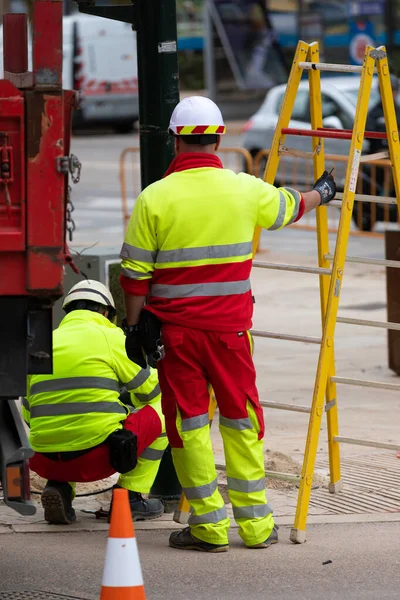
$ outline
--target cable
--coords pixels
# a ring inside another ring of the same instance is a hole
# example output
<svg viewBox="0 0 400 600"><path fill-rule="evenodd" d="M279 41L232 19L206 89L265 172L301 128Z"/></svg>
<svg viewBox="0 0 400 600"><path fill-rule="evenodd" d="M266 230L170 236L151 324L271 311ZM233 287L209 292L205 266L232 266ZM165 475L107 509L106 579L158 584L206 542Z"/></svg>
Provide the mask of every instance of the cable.
<svg viewBox="0 0 400 600"><path fill-rule="evenodd" d="M88 493L78 494L76 494L75 498L83 497L87 497L95 495L99 495L103 493L105 493L112 490L113 488L113 486L110 487L105 489L92 492ZM35 490L31 490L31 494L42 495L42 492L37 491Z"/></svg>

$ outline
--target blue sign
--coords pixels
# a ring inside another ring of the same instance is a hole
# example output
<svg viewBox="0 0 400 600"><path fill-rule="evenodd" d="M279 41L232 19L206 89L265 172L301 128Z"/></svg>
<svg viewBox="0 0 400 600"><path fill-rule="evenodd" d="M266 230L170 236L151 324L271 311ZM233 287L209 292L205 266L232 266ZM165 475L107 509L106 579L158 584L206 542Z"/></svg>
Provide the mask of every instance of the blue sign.
<svg viewBox="0 0 400 600"><path fill-rule="evenodd" d="M351 64L356 65L361 65L363 62L366 45L375 46L374 33L374 29L373 24L369 21L358 21L354 20L349 22L349 52Z"/></svg>
<svg viewBox="0 0 400 600"><path fill-rule="evenodd" d="M349 0L348 5L349 17L377 16L383 15L385 7L385 0L371 0L357 1Z"/></svg>

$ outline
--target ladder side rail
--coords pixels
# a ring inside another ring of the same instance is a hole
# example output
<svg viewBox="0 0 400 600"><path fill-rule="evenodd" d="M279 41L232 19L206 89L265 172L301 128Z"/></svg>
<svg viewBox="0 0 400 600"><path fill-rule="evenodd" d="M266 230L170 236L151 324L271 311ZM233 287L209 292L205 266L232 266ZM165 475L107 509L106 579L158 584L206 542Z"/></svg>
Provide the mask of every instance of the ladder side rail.
<svg viewBox="0 0 400 600"><path fill-rule="evenodd" d="M314 471L324 402L330 369L333 358L333 346L340 291L342 281L354 202L354 198L361 154L375 62L371 53L374 49L370 46L366 46L360 86L356 110L344 190L345 190L340 219L337 239L325 321L323 329L323 337L319 357L312 403L312 412L310 416L299 494L299 500L296 511L295 521L290 538L294 543L304 543L306 539L306 521L312 486L312 476Z"/></svg>
<svg viewBox="0 0 400 600"><path fill-rule="evenodd" d="M337 395L336 384L331 378L335 375L335 359L334 348L332 348L332 357L326 389L326 404L332 404L332 409L327 412L328 447L330 470L330 480L329 489L332 493L342 490L340 466L340 446L333 438L339 434ZM329 207L321 206L316 211L318 255L318 263L320 268L330 268L330 263L324 256L329 253L329 224L328 215ZM313 129L323 128L322 97L320 79L320 71L309 70L311 125ZM326 316L330 283L330 278L320 276L321 309L321 323L323 328ZM321 140L321 153L314 155L314 178L317 179L325 169L324 144ZM317 44L311 44L309 52L309 57L312 62L319 62L319 49ZM319 140L313 137L313 150L317 145ZM300 489L299 491L299 503L300 501Z"/></svg>

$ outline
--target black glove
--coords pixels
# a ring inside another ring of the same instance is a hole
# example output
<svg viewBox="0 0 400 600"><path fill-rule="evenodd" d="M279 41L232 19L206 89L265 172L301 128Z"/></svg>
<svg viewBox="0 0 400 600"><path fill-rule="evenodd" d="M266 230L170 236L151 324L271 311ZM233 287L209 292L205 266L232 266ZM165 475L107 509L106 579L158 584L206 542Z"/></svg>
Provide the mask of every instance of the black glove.
<svg viewBox="0 0 400 600"><path fill-rule="evenodd" d="M142 348L142 337L141 330L139 326L128 326L124 318L122 325L122 328L126 336L125 347L127 356L130 360L138 365L143 369L147 368L147 363L145 355Z"/></svg>
<svg viewBox="0 0 400 600"><path fill-rule="evenodd" d="M313 187L314 190L318 191L321 197L321 205L325 204L331 201L335 197L336 191L336 186L335 181L332 175L325 170L319 179L315 183Z"/></svg>

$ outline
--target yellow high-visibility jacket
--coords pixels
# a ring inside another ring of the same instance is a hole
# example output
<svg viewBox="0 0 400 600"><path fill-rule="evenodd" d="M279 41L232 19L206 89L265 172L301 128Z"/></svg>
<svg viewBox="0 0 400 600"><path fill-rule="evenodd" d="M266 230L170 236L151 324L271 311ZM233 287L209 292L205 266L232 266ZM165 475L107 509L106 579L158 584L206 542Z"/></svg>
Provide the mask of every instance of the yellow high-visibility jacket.
<svg viewBox="0 0 400 600"><path fill-rule="evenodd" d="M100 444L116 429L120 429L130 409L118 399L122 385L129 391L133 408L140 408L147 404L160 404L160 392L157 371L151 368L143 369L128 359L125 350L125 337L122 331L100 314L84 310L76 310L66 315L59 326L53 333L53 375L33 375L28 377L28 392L23 404L23 415L30 428L30 443L36 452L53 452L74 451L88 449Z"/></svg>
<svg viewBox="0 0 400 600"><path fill-rule="evenodd" d="M276 188L253 176L220 168L202 167L175 172L146 188L137 199L121 251L122 265L121 283L124 290L133 295L149 295L148 308L163 322L207 330L224 331L238 331L250 329L253 306L250 281L252 258L252 241L255 227L259 226L269 230L275 230L290 224L298 217L302 200L300 192L289 188Z"/></svg>

